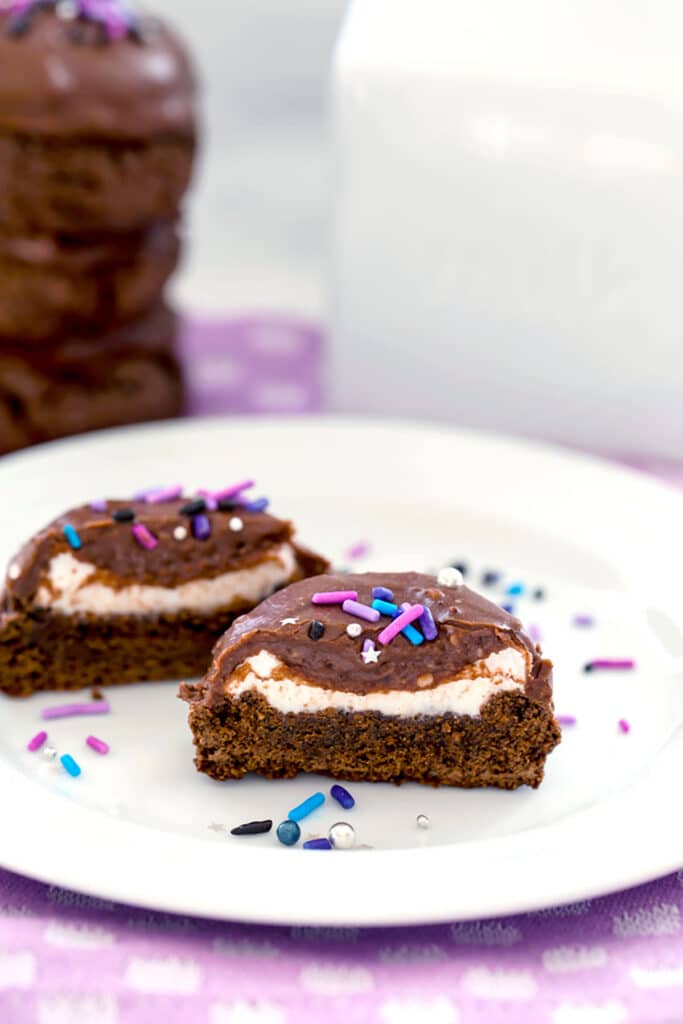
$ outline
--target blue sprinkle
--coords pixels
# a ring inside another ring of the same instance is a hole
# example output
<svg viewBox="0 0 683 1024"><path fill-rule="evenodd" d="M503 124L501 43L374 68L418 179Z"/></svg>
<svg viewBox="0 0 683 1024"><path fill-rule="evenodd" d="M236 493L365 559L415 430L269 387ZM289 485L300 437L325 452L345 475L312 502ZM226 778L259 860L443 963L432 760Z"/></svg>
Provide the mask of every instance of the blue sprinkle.
<svg viewBox="0 0 683 1024"><path fill-rule="evenodd" d="M242 505L245 511L257 513L265 511L269 505L269 499L263 497Z"/></svg>
<svg viewBox="0 0 683 1024"><path fill-rule="evenodd" d="M354 807L355 803L354 797L342 786L338 784L334 784L330 790L330 795L345 809L350 809Z"/></svg>
<svg viewBox="0 0 683 1024"><path fill-rule="evenodd" d="M318 850L328 850L333 849L328 838L316 838L304 842L303 849Z"/></svg>
<svg viewBox="0 0 683 1024"><path fill-rule="evenodd" d="M63 526L63 532L68 542L73 549L78 551L82 546L82 542L75 528L69 522Z"/></svg>
<svg viewBox="0 0 683 1024"><path fill-rule="evenodd" d="M482 584L485 586L493 586L500 581L501 575L498 571L488 570L483 573L482 578Z"/></svg>
<svg viewBox="0 0 683 1024"><path fill-rule="evenodd" d="M424 637L413 624L408 624L401 632L409 641L414 646L420 646L424 641Z"/></svg>
<svg viewBox="0 0 683 1024"><path fill-rule="evenodd" d="M60 762L69 775L73 777L78 777L81 773L81 768L71 755L65 754L60 757Z"/></svg>
<svg viewBox="0 0 683 1024"><path fill-rule="evenodd" d="M508 585L505 591L506 595L511 596L519 596L525 593L525 587L523 583L519 582L515 582Z"/></svg>
<svg viewBox="0 0 683 1024"><path fill-rule="evenodd" d="M389 589L384 587L375 587L372 591L372 598L378 599L389 602L393 602L394 598L393 592Z"/></svg>
<svg viewBox="0 0 683 1024"><path fill-rule="evenodd" d="M300 837L301 833L300 827L295 821L287 819L279 824L276 831L277 839L284 845L291 846L297 843Z"/></svg>
<svg viewBox="0 0 683 1024"><path fill-rule="evenodd" d="M192 517L192 533L195 538L201 540L205 540L209 538L211 534L211 523L207 515L203 513L199 513Z"/></svg>
<svg viewBox="0 0 683 1024"><path fill-rule="evenodd" d="M515 609L513 603L502 603L500 606L504 611L512 615L516 614L515 613Z"/></svg>
<svg viewBox="0 0 683 1024"><path fill-rule="evenodd" d="M292 821L296 822L302 820L319 807L325 802L325 795L321 792L316 792L301 803L289 811L288 818Z"/></svg>
<svg viewBox="0 0 683 1024"><path fill-rule="evenodd" d="M400 614L400 610L398 606L383 599L375 598L372 602L372 607L377 610L383 615L386 615L395 618Z"/></svg>

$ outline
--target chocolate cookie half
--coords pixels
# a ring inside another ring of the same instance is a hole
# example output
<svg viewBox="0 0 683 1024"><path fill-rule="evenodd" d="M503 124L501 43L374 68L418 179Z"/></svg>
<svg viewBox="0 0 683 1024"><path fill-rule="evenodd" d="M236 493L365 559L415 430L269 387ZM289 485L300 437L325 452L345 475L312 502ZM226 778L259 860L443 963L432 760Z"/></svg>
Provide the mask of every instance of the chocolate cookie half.
<svg viewBox="0 0 683 1024"><path fill-rule="evenodd" d="M171 498L162 491L134 501L108 500L68 511L35 536L11 562L0 602L0 690L17 697L39 690L63 690L147 680L180 678L205 672L213 644L236 616L250 609L275 589L328 567L325 559L296 545L291 524L247 504L219 503L209 498Z"/></svg>
<svg viewBox="0 0 683 1024"><path fill-rule="evenodd" d="M352 780L401 782L405 780L456 786L537 787L543 779L545 759L561 738L553 715L551 665L523 631L519 621L463 585L448 586L431 576L415 573L321 576L291 585L236 621L215 647L211 668L201 683L181 686L181 695L188 703L198 769L217 779L239 778L251 771L270 777L289 777L301 772L318 772Z"/></svg>

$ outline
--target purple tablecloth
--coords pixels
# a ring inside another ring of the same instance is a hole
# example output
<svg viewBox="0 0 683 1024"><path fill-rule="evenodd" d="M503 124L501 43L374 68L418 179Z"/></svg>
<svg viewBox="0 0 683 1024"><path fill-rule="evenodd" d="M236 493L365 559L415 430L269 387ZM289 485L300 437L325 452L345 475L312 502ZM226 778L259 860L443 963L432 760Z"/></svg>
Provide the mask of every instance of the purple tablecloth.
<svg viewBox="0 0 683 1024"><path fill-rule="evenodd" d="M96 900L0 871L0 1024L292 1024L376 1024L623 1024L679 1024L683 1019L683 872L609 897L527 915L469 923L399 929L270 928L175 917ZM295 412L320 408L320 336L313 326L255 317L220 325L188 326L184 352L191 379L192 411ZM683 468L641 465L683 485ZM45 835L46 848L60 837Z"/></svg>

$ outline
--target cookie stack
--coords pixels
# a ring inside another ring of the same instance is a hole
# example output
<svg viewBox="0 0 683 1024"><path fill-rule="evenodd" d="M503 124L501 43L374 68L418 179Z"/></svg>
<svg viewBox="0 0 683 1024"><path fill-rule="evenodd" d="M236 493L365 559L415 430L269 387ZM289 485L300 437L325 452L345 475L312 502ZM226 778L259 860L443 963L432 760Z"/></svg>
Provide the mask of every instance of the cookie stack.
<svg viewBox="0 0 683 1024"><path fill-rule="evenodd" d="M179 207L190 180L196 141L195 88L190 60L177 38L158 21L134 16L121 0L15 0L2 7L0 2L0 453L70 433L177 414L182 404L182 379L175 353L176 317L163 301L164 286L180 258Z"/></svg>

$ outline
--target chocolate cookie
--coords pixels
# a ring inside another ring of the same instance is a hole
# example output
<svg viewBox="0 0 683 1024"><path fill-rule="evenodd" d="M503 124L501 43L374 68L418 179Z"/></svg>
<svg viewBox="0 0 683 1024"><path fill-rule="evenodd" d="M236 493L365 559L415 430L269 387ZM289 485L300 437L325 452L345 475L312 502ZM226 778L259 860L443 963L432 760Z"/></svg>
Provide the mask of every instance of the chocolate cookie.
<svg viewBox="0 0 683 1024"><path fill-rule="evenodd" d="M134 20L116 3L106 5L106 14L96 14L97 6L74 0L74 4L16 2L0 15L0 222L14 234L132 229L148 221L173 219L191 174L196 134L194 107L195 85L189 58L174 33L153 19Z"/></svg>
<svg viewBox="0 0 683 1024"><path fill-rule="evenodd" d="M78 338L43 347L4 344L0 349L0 453L63 436L121 424L171 417L178 414L182 407L183 391L181 372L175 353L177 323L175 315L164 306L158 306L145 316L117 330L97 338Z"/></svg>
<svg viewBox="0 0 683 1024"><path fill-rule="evenodd" d="M84 236L65 234L20 237L0 234L0 339L20 339L23 345L41 344L80 331L93 334L139 316L157 302L160 293L177 264L181 246L175 224L159 222L142 231Z"/></svg>

